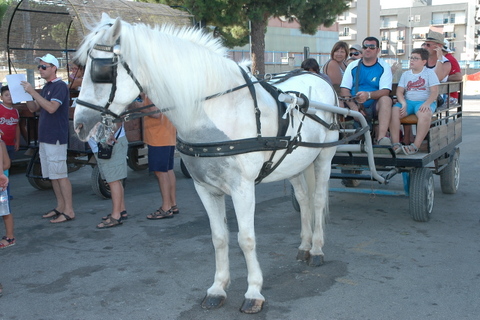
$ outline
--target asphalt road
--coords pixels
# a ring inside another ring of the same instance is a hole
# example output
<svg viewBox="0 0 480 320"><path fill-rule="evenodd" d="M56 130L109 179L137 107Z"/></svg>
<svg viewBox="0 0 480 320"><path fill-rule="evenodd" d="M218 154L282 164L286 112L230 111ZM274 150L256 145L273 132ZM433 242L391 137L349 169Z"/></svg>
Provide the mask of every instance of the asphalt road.
<svg viewBox="0 0 480 320"><path fill-rule="evenodd" d="M85 167L71 174L77 218L71 222L54 225L39 217L54 206L51 191L39 191L30 186L22 173L11 175L11 188L14 199L11 203L15 217L17 245L0 251L0 280L4 287L4 295L0 300L0 320L58 319L289 319L478 319L480 312L479 296L480 280L480 210L478 156L480 152L478 140L480 128L480 100L465 100L463 141L460 146L461 180L457 195L441 194L439 177L435 175L435 205L431 220L425 224L413 221L408 214L408 198L362 194L330 193L330 214L326 228L325 265L315 269L295 260L299 240L300 224L298 214L292 209L289 183L284 181L259 185L257 189L257 211L256 224L259 259L264 273L263 293L267 300L262 312L255 315L244 315L239 312L246 286L246 273L244 260L236 240L237 227L231 201L226 200L231 234L230 256L232 281L226 303L221 309L209 311L201 309L200 304L214 277L214 256L207 216L190 180L183 176L177 162L178 202L181 213L172 219L156 221L146 220L145 216L159 206L160 197L156 180L146 171L130 171L126 186L127 207L130 217L122 226L106 230L98 230L94 227L110 209L110 201L101 199L93 193L90 184L91 167ZM387 186L362 181L362 186L402 190L402 182L400 176ZM340 182L335 180L330 186L340 186Z"/></svg>

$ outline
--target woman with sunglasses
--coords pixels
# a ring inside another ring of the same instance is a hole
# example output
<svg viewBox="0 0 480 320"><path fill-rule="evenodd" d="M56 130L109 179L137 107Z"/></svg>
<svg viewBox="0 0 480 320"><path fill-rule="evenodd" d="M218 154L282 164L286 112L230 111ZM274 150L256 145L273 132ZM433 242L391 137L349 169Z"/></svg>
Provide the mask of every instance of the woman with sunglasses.
<svg viewBox="0 0 480 320"><path fill-rule="evenodd" d="M332 84L336 85L340 85L345 70L347 66L346 62L347 56L347 52L349 51L348 44L342 41L338 41L333 47L331 51L330 58L323 66L322 73L327 75L330 79Z"/></svg>

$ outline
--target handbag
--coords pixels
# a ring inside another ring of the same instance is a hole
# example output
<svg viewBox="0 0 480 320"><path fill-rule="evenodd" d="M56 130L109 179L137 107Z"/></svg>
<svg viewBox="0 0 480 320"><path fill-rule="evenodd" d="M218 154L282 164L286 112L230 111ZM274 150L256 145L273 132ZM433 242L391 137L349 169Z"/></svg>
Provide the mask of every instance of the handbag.
<svg viewBox="0 0 480 320"><path fill-rule="evenodd" d="M98 142L97 144L98 150L97 157L100 159L110 159L112 155L113 151L114 143L110 145L105 142ZM118 139L120 133L122 129L121 128L118 132L116 137L114 138L117 139Z"/></svg>

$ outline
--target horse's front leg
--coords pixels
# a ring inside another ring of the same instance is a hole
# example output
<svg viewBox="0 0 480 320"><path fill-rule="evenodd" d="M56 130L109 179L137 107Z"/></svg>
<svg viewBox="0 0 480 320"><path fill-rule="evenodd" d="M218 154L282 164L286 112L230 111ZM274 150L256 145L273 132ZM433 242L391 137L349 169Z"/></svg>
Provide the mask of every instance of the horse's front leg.
<svg viewBox="0 0 480 320"><path fill-rule="evenodd" d="M215 251L215 258L216 270L213 285L207 290L207 294L202 302L202 308L209 309L219 308L224 304L227 295L225 290L230 284L229 260L228 256L229 247L229 234L226 222L225 203L225 198L224 194L212 189L211 187L206 187L195 182L195 187L208 214L212 236L212 240Z"/></svg>
<svg viewBox="0 0 480 320"><path fill-rule="evenodd" d="M324 245L324 222L329 210L329 182L331 170L331 161L335 152L336 148L326 148L321 151L314 163L315 171L315 184L314 207L314 225L312 243L312 247L310 250L310 257L307 263L311 266L321 266L324 262L324 254L322 249Z"/></svg>
<svg viewBox="0 0 480 320"><path fill-rule="evenodd" d="M263 281L262 273L256 253L256 243L254 222L255 204L254 181L244 181L240 184L232 192L232 199L235 209L239 229L238 238L239 245L243 252L245 257L248 275L248 287L243 304L239 311L246 313L257 313L262 310L265 299L261 292Z"/></svg>
<svg viewBox="0 0 480 320"><path fill-rule="evenodd" d="M302 173L290 179L290 181L294 189L295 195L300 208L301 222L301 243L298 249L297 260L302 261L308 261L310 257L310 250L312 246L313 229L312 226L313 201L312 200L315 188L315 181L314 166L312 164Z"/></svg>

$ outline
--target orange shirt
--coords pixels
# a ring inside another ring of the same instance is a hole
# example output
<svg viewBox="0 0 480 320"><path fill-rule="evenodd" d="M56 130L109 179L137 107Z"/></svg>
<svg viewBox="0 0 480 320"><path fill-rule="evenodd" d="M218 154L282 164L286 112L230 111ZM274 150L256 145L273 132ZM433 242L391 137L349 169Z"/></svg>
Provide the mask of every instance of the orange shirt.
<svg viewBox="0 0 480 320"><path fill-rule="evenodd" d="M144 117L144 142L152 146L176 146L176 130L172 123L168 119L164 114L160 114L160 118Z"/></svg>

